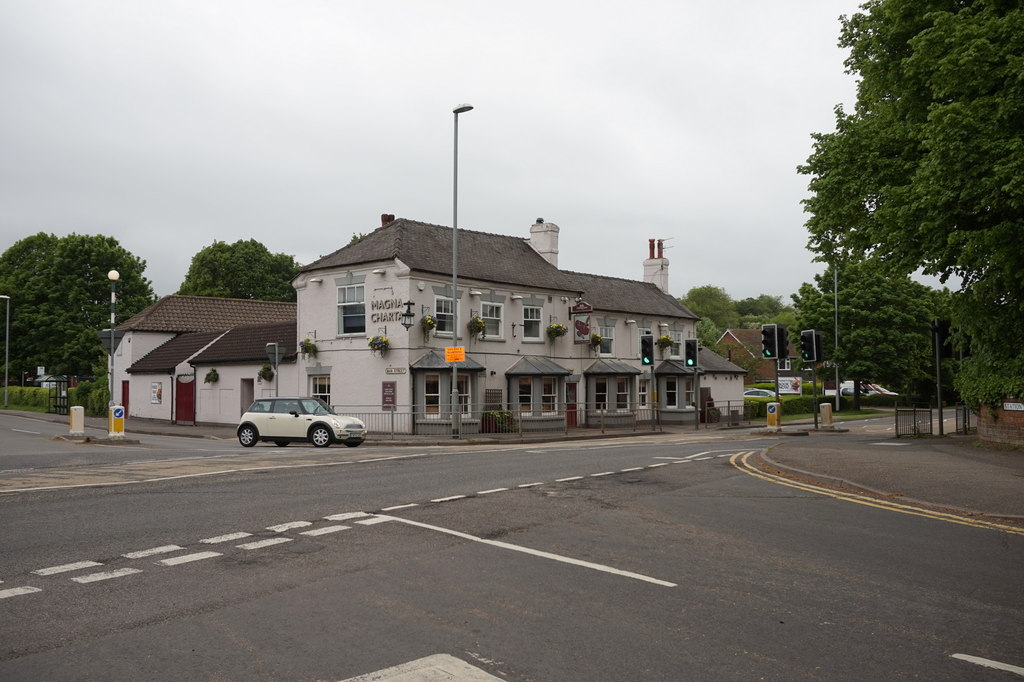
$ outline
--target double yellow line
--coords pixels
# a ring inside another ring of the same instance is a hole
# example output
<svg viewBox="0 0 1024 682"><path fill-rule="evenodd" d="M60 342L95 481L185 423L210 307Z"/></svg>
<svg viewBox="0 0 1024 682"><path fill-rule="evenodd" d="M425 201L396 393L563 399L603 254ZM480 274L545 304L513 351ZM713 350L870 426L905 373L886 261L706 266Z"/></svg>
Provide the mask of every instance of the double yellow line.
<svg viewBox="0 0 1024 682"><path fill-rule="evenodd" d="M839 491L822 486L795 480L765 472L750 461L756 454L753 450L733 454L730 458L730 463L739 470L747 474L769 482L862 505L956 524L988 529L1016 535L1024 535L1024 528L1003 523L989 521L892 502L863 494Z"/></svg>

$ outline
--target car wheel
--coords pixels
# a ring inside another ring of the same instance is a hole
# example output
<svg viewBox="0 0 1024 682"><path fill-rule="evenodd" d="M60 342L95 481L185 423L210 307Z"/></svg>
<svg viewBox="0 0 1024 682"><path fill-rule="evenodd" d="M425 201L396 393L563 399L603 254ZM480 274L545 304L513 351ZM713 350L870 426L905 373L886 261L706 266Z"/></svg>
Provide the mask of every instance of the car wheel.
<svg viewBox="0 0 1024 682"><path fill-rule="evenodd" d="M344 444L348 447L356 447L360 445L361 441L359 442L345 442Z"/></svg>
<svg viewBox="0 0 1024 682"><path fill-rule="evenodd" d="M290 441L274 441L275 445L279 447L284 447L288 445Z"/></svg>
<svg viewBox="0 0 1024 682"><path fill-rule="evenodd" d="M332 436L330 430L326 427L322 425L317 425L312 428L309 433L309 439L315 447L321 448L324 447L328 447L332 441Z"/></svg>
<svg viewBox="0 0 1024 682"><path fill-rule="evenodd" d="M259 441L259 435L257 429L253 426L248 424L239 427L237 434L240 444L245 447L253 447Z"/></svg>

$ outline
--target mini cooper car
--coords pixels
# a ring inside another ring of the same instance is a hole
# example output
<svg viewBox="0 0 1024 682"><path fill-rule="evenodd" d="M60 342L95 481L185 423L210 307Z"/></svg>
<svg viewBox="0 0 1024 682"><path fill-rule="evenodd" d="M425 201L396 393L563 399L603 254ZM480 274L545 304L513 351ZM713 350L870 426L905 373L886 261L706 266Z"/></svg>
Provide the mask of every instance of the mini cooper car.
<svg viewBox="0 0 1024 682"><path fill-rule="evenodd" d="M357 418L335 414L327 404L318 398L304 397L257 398L240 419L237 436L242 446L251 447L260 441L269 441L283 447L291 442L310 442L316 447L327 447L336 442L352 447L358 446L365 440L366 432L365 424Z"/></svg>

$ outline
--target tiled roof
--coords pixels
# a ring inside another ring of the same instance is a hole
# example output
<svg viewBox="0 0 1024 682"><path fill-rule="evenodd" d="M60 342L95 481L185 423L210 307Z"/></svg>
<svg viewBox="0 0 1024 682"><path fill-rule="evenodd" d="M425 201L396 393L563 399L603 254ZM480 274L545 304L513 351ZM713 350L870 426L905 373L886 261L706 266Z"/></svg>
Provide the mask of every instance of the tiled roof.
<svg viewBox="0 0 1024 682"><path fill-rule="evenodd" d="M226 363L264 363L268 361L266 347L267 343L278 342L281 346L282 352L281 361L294 362L298 353L296 346L296 323L294 322L241 327L235 327L223 335L215 342L192 359L192 364L203 365Z"/></svg>
<svg viewBox="0 0 1024 682"><path fill-rule="evenodd" d="M296 322L296 304L292 302L280 302L208 297L171 295L164 297L116 327L117 331L180 332L199 332L224 330L239 326L269 323Z"/></svg>
<svg viewBox="0 0 1024 682"><path fill-rule="evenodd" d="M481 364L468 355L464 361L459 361L450 363L445 361L443 356L436 350L430 350L420 358L411 364L411 368L415 370L446 370L450 371L453 365L461 371L482 371L486 369L484 365Z"/></svg>
<svg viewBox="0 0 1024 682"><path fill-rule="evenodd" d="M136 362L125 371L129 373L171 374L179 364L188 359L223 334L222 331L181 334L161 345Z"/></svg>
<svg viewBox="0 0 1024 682"><path fill-rule="evenodd" d="M595 361L584 370L584 375L603 375L608 374L613 375L636 374L642 374L641 370L626 363L616 360L600 359Z"/></svg>
<svg viewBox="0 0 1024 682"><path fill-rule="evenodd" d="M303 268L304 272L398 259L416 271L451 276L452 267L452 228L399 218L375 230L361 239L313 262ZM526 287L530 286L571 293L574 286L565 274L538 254L525 238L491 234L459 229L458 242L458 277Z"/></svg>
<svg viewBox="0 0 1024 682"><path fill-rule="evenodd" d="M564 273L572 280L575 291L582 292L583 300L599 311L617 311L634 315L652 315L698 319L698 317L677 299L663 292L652 283L568 271Z"/></svg>

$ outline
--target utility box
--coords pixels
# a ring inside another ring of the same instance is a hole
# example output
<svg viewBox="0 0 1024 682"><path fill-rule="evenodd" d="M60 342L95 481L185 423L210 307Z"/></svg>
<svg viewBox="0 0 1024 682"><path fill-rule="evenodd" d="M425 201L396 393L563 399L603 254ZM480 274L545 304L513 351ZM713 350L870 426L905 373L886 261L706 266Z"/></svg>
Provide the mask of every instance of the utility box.
<svg viewBox="0 0 1024 682"><path fill-rule="evenodd" d="M822 428L833 428L833 406L829 403L820 403L820 415Z"/></svg>

